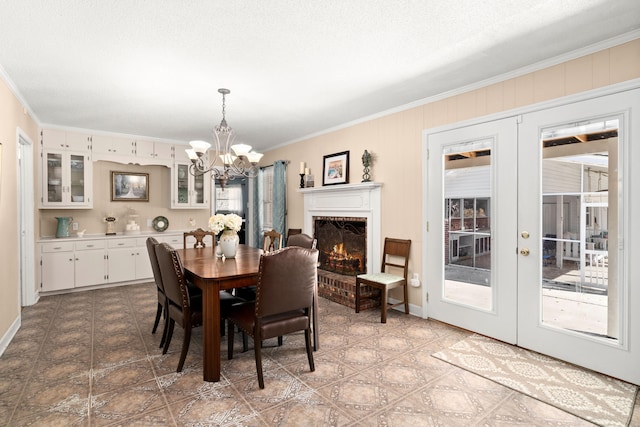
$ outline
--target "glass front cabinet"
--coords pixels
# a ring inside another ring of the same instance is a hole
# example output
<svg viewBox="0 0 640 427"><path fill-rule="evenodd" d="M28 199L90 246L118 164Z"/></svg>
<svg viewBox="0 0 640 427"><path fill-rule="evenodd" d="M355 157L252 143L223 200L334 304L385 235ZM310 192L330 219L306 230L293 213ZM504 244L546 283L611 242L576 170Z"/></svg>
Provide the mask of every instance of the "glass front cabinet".
<svg viewBox="0 0 640 427"><path fill-rule="evenodd" d="M175 163L172 172L172 185L171 208L175 209L188 208L209 208L211 177L210 173L198 176L193 176L189 171L189 167L191 163Z"/></svg>
<svg viewBox="0 0 640 427"><path fill-rule="evenodd" d="M43 166L43 175L42 190L40 201L40 208L93 208L92 187L92 163L87 152L70 152L62 150L44 150L42 154Z"/></svg>

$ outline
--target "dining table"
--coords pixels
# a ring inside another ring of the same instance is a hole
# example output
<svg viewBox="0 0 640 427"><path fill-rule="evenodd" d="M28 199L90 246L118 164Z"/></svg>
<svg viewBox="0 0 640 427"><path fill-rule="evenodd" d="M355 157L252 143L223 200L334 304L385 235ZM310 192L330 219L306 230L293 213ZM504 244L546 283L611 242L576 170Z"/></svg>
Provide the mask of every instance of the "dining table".
<svg viewBox="0 0 640 427"><path fill-rule="evenodd" d="M215 247L189 248L179 250L185 274L185 278L202 290L203 330L203 381L216 382L220 380L221 363L220 310L220 291L257 285L259 272L260 260L263 250L242 244L238 248L234 258L217 257ZM315 290L312 318L314 341L314 350L319 347L317 325L317 289Z"/></svg>

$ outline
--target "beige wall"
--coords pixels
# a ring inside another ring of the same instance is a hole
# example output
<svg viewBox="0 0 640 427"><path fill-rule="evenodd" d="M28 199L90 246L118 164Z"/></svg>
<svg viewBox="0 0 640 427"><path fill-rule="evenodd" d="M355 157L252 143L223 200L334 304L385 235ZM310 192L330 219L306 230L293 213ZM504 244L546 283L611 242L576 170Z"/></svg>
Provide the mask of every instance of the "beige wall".
<svg viewBox="0 0 640 427"><path fill-rule="evenodd" d="M292 161L288 171L288 228L299 228L303 227L303 196L297 192L299 184L299 163L305 161L315 177L315 186L322 186L322 163L323 155L350 150L350 183L360 182L362 173L361 156L365 148L373 154L372 180L382 183L382 236L412 239L410 273L419 273L422 280L422 189L422 132L426 129L479 117L626 81L640 77L640 39L630 42L545 69L455 96L353 126L267 152L261 163L268 164L279 159ZM410 288L410 303L422 306L420 289Z"/></svg>
<svg viewBox="0 0 640 427"><path fill-rule="evenodd" d="M2 162L0 176L0 231L0 239L3 243L0 247L1 272L0 287L0 338L4 336L19 315L19 255L17 250L18 230L17 155L17 128L22 129L32 141L35 149L38 141L38 131L37 124L25 111L24 107L13 94L4 81L0 78L0 143L2 143Z"/></svg>

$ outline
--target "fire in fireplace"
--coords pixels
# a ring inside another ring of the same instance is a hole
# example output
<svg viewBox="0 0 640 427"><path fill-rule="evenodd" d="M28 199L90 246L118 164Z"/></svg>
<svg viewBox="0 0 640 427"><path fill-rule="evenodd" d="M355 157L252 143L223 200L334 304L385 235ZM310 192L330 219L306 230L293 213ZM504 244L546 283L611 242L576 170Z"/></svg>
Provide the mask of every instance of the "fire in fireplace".
<svg viewBox="0 0 640 427"><path fill-rule="evenodd" d="M366 239L366 218L324 217L314 217L314 233L318 243L320 269L350 276L366 273L366 254L367 250Z"/></svg>

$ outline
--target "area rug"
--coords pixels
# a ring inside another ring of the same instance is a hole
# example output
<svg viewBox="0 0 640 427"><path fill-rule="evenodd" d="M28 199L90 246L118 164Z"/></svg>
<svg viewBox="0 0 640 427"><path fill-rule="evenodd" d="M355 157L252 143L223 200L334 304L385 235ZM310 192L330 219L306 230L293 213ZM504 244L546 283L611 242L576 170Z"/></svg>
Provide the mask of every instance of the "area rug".
<svg viewBox="0 0 640 427"><path fill-rule="evenodd" d="M627 426L630 421L638 387L634 385L531 351L497 341L480 335L475 334L446 349L433 354L435 357L563 410L601 426Z"/></svg>

